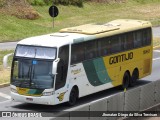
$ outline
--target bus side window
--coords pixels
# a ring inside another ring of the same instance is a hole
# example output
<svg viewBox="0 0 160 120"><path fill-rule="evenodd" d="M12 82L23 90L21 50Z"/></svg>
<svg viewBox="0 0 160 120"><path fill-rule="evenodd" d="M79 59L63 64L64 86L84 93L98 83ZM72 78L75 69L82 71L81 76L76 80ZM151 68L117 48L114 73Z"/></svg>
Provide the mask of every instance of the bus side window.
<svg viewBox="0 0 160 120"><path fill-rule="evenodd" d="M127 40L126 38L127 42L126 40L127 43L126 48L127 46L127 50L133 49L133 43L134 39L133 36L133 32L129 32L128 34L127 32L127 38L126 36Z"/></svg>
<svg viewBox="0 0 160 120"><path fill-rule="evenodd" d="M119 38L120 40L121 38L121 51L123 51L127 50L127 44L126 35L122 34L121 34Z"/></svg>
<svg viewBox="0 0 160 120"><path fill-rule="evenodd" d="M122 51L121 50L121 39L119 39L119 36L113 36L115 37L111 37L111 44L112 48L111 46L111 52L114 53Z"/></svg>
<svg viewBox="0 0 160 120"><path fill-rule="evenodd" d="M136 31L134 33L134 48L137 48L142 46L142 31L140 30Z"/></svg>
<svg viewBox="0 0 160 120"><path fill-rule="evenodd" d="M91 41L85 42L85 60L92 59L97 57L97 42L98 41L95 40Z"/></svg>
<svg viewBox="0 0 160 120"><path fill-rule="evenodd" d="M151 32L151 28L148 28L147 31L147 45L150 45L151 43L152 35L151 37L152 33Z"/></svg>
<svg viewBox="0 0 160 120"><path fill-rule="evenodd" d="M143 46L150 45L151 43L151 28L146 28L148 29L144 29L143 32Z"/></svg>
<svg viewBox="0 0 160 120"><path fill-rule="evenodd" d="M101 56L109 55L111 52L111 47L109 38L102 38L97 40L98 42L98 55Z"/></svg>
<svg viewBox="0 0 160 120"><path fill-rule="evenodd" d="M84 43L80 43L76 44L73 44L71 48L71 64L73 64L81 62L84 60Z"/></svg>
<svg viewBox="0 0 160 120"><path fill-rule="evenodd" d="M69 54L69 45L65 45L67 46L61 46L63 47L59 48L59 53L58 58L59 56L60 60L58 64L57 69L56 81L55 88L56 90L63 87L65 85L67 76L68 68Z"/></svg>

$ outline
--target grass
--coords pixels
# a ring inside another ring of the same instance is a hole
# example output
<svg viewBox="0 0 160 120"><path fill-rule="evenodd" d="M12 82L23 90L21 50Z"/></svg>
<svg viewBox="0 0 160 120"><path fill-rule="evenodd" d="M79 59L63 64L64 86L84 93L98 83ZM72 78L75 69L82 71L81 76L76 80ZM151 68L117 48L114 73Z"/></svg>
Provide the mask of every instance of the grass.
<svg viewBox="0 0 160 120"><path fill-rule="evenodd" d="M49 6L34 6L34 10L35 8L39 13L41 17L39 19L33 20L19 19L13 16L6 15L1 13L0 22L1 20L0 31L0 42L13 41L17 41L27 37L33 36L55 32L63 28L83 24L97 22L107 22L112 20L115 19L125 18L130 19L137 19L148 20L152 22L154 26L159 25L160 25L160 6L159 8L160 2L157 1L159 0L152 0L152 2L149 0L142 2L136 2L141 0L129 0L128 2L124 3L109 3L111 4L103 3L98 3L88 2L84 3L84 7L81 8L73 6L66 6L58 5L59 11L59 16L55 18L54 23L54 30L53 27L53 19L49 16L48 11Z"/></svg>
<svg viewBox="0 0 160 120"><path fill-rule="evenodd" d="M3 66L3 62L2 64L3 58L6 54L13 53L13 50L6 50L4 51L0 51L0 84L9 82L10 76L10 69L4 69ZM12 57L9 57L8 65L11 66Z"/></svg>

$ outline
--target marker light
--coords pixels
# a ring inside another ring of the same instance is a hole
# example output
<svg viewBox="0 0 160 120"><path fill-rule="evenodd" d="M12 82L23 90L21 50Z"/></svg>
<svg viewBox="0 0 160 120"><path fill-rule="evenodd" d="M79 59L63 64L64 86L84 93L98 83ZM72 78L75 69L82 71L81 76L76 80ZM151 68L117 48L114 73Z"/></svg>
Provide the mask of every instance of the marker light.
<svg viewBox="0 0 160 120"><path fill-rule="evenodd" d="M15 93L17 93L17 90L13 88L11 88L11 91Z"/></svg>
<svg viewBox="0 0 160 120"><path fill-rule="evenodd" d="M44 92L42 93L44 97L45 96L50 96L54 94L54 92L52 91L50 92Z"/></svg>

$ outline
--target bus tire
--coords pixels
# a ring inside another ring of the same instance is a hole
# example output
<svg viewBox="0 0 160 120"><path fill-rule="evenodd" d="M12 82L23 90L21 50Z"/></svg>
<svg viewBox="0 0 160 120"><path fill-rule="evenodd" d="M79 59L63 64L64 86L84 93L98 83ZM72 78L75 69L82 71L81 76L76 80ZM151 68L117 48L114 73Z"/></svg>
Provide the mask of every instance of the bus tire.
<svg viewBox="0 0 160 120"><path fill-rule="evenodd" d="M132 74L131 81L130 79L130 84L128 84L132 87L135 86L137 81L139 78L139 73L138 69L134 69L133 73Z"/></svg>
<svg viewBox="0 0 160 120"><path fill-rule="evenodd" d="M127 89L129 85L130 81L130 75L128 71L127 70L124 74L123 78L122 89Z"/></svg>
<svg viewBox="0 0 160 120"><path fill-rule="evenodd" d="M78 93L77 89L73 88L72 89L70 93L68 104L70 106L72 106L76 104L78 97Z"/></svg>

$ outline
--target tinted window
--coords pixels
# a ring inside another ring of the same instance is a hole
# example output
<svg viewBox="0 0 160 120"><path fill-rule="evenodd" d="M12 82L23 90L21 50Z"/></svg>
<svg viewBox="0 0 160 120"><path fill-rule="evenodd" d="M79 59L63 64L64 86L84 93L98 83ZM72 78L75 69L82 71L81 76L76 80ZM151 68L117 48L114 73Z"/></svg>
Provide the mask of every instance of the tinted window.
<svg viewBox="0 0 160 120"><path fill-rule="evenodd" d="M107 38L102 38L97 40L98 42L98 54L99 56L103 56L107 55L111 53L111 41Z"/></svg>
<svg viewBox="0 0 160 120"><path fill-rule="evenodd" d="M150 45L151 43L151 36L152 38L151 33L151 28L146 28L148 29L143 30L143 45L145 46L146 45Z"/></svg>
<svg viewBox="0 0 160 120"><path fill-rule="evenodd" d="M134 37L133 39L133 34L134 33L131 32L127 33L126 38L126 42L125 40L126 44L126 49L128 50L133 48L133 43Z"/></svg>
<svg viewBox="0 0 160 120"><path fill-rule="evenodd" d="M98 41L95 40L93 41L91 41L85 42L85 60L92 59L96 57L97 57L97 43L96 42Z"/></svg>
<svg viewBox="0 0 160 120"><path fill-rule="evenodd" d="M57 71L56 79L55 88L56 90L60 88L64 87L64 86L66 82L67 77L68 67L69 53L69 45L65 45L67 46L62 46L59 50L59 55L60 61L58 62Z"/></svg>
<svg viewBox="0 0 160 120"><path fill-rule="evenodd" d="M118 35L116 35L108 37L100 38L95 40L89 41L82 43L73 44L72 46L71 63L72 64L78 63L83 61L86 60L92 59L97 57L109 55L115 53L124 51L129 50L136 48L137 48L151 44L151 29L149 28L141 30L139 30L125 33Z"/></svg>
<svg viewBox="0 0 160 120"><path fill-rule="evenodd" d="M135 31L134 34L134 48L137 48L142 46L142 31L140 29L139 31Z"/></svg>
<svg viewBox="0 0 160 120"><path fill-rule="evenodd" d="M63 61L65 65L68 65L69 55L69 45L68 45L61 47L59 50L59 58Z"/></svg>
<svg viewBox="0 0 160 120"><path fill-rule="evenodd" d="M122 51L127 50L127 38L125 34L121 34L119 38L121 41L121 49Z"/></svg>
<svg viewBox="0 0 160 120"><path fill-rule="evenodd" d="M114 53L122 51L121 50L121 38L120 40L118 36L117 36L110 37L111 41L110 39L111 43L111 47L112 45L111 49L111 53Z"/></svg>
<svg viewBox="0 0 160 120"><path fill-rule="evenodd" d="M84 60L84 43L80 43L76 44L73 44L71 50L71 64L73 64L81 62Z"/></svg>

